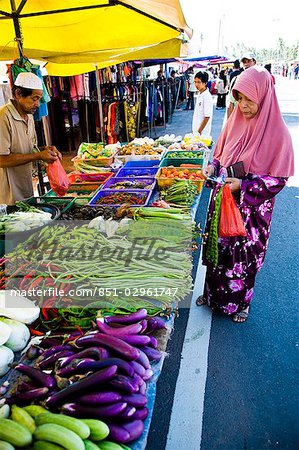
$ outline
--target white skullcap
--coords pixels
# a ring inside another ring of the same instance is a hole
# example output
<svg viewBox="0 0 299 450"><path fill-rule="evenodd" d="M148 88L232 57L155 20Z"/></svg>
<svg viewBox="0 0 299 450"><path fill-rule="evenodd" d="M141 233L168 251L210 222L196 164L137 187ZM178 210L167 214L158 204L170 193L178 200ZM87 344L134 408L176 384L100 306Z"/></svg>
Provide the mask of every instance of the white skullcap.
<svg viewBox="0 0 299 450"><path fill-rule="evenodd" d="M38 76L30 72L22 72L20 73L19 73L14 83L15 85L16 86L25 88L30 89L39 90L43 90L43 86L42 81Z"/></svg>
<svg viewBox="0 0 299 450"><path fill-rule="evenodd" d="M252 52L248 52L244 54L241 59L241 63L244 59L251 60L256 60L256 57L254 53Z"/></svg>

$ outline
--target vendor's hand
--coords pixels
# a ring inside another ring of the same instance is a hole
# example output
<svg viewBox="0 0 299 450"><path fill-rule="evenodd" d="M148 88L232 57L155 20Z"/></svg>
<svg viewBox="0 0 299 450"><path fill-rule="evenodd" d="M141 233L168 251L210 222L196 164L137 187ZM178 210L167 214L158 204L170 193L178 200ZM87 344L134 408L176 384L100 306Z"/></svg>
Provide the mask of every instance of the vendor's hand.
<svg viewBox="0 0 299 450"><path fill-rule="evenodd" d="M48 147L38 153L37 155L38 159L39 159L47 163L52 163L58 159L59 158L58 153L58 152L54 150L50 147Z"/></svg>
<svg viewBox="0 0 299 450"><path fill-rule="evenodd" d="M240 191L241 189L241 180L237 178L233 178L227 177L224 181L230 185L230 188L232 193L236 193Z"/></svg>
<svg viewBox="0 0 299 450"><path fill-rule="evenodd" d="M210 177L208 176L213 176L215 170L213 165L208 165L207 167L202 170L202 173L205 178Z"/></svg>
<svg viewBox="0 0 299 450"><path fill-rule="evenodd" d="M41 150L50 150L55 153L56 153L59 159L62 160L62 154L57 150L56 146L43 146L45 147L40 147Z"/></svg>

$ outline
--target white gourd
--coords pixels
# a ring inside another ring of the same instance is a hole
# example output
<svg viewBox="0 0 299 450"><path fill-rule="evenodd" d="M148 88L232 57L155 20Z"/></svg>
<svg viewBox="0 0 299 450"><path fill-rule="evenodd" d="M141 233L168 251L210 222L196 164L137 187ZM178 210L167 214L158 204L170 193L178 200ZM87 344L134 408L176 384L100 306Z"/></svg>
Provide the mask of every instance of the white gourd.
<svg viewBox="0 0 299 450"><path fill-rule="evenodd" d="M0 290L0 316L6 317L12 319L17 320L23 323L30 324L34 322L39 316L40 308L34 305L35 304L25 297L17 294L18 293L11 290Z"/></svg>
<svg viewBox="0 0 299 450"><path fill-rule="evenodd" d="M19 321L7 318L0 317L0 323L4 323L4 324L8 325L11 330L10 336L4 345L9 348L14 352L17 352L23 350L27 344L30 338L30 332L27 326Z"/></svg>
<svg viewBox="0 0 299 450"><path fill-rule="evenodd" d="M0 349L0 377L4 375L9 371L10 367L9 365L13 362L14 359L14 355L13 351L5 346L1 346Z"/></svg>

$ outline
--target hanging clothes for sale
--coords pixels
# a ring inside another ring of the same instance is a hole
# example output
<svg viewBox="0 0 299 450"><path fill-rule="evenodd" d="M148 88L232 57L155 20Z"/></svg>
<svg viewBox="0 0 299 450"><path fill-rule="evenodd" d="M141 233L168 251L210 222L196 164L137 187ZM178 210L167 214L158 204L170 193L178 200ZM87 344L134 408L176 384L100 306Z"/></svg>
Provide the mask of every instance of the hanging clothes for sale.
<svg viewBox="0 0 299 450"><path fill-rule="evenodd" d="M11 91L9 80L7 77L2 77L0 80L0 106L2 106L9 102L12 96Z"/></svg>

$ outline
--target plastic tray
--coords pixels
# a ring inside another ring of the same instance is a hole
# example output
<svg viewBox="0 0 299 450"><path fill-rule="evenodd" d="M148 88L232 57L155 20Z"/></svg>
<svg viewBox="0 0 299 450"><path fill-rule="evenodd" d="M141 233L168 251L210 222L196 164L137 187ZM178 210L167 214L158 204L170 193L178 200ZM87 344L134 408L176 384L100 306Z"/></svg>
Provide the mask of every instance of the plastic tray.
<svg viewBox="0 0 299 450"><path fill-rule="evenodd" d="M156 176L156 178L159 191L160 190L166 189L172 185L177 181L181 181L184 179L178 178L160 178L160 176L162 168L160 168ZM197 189L197 193L200 193L203 187L205 180L189 180L191 181L196 185ZM195 172L199 169L186 169L190 172Z"/></svg>
<svg viewBox="0 0 299 450"><path fill-rule="evenodd" d="M70 194L76 192L80 192L80 195L81 193L83 197L89 197L91 198L95 193L102 185L101 186L98 182L96 183L92 183L87 186L84 184L73 184L67 192L65 196L61 197L62 199L66 197ZM45 197L57 197L57 195L52 189L45 194ZM70 196L69 198L73 198L75 197Z"/></svg>
<svg viewBox="0 0 299 450"><path fill-rule="evenodd" d="M158 171L158 168L154 168L138 167L129 169L124 167L119 170L119 172L114 176L119 177L129 178L144 177L155 177Z"/></svg>
<svg viewBox="0 0 299 450"><path fill-rule="evenodd" d="M204 165L204 160L201 158L165 158L160 162L160 167L166 167L170 166L179 167L183 164L190 164L198 166L198 168L202 168Z"/></svg>
<svg viewBox="0 0 299 450"><path fill-rule="evenodd" d="M114 173L115 172L108 172L104 173L92 173L88 174L82 173L71 173L68 175L69 181L70 179L71 184L81 184L81 182L85 186L91 183L105 183L109 178L113 177Z"/></svg>
<svg viewBox="0 0 299 450"><path fill-rule="evenodd" d="M65 212L74 201L74 197L61 197L63 198L57 197L31 197L25 201L28 205L32 206L49 205L53 205L59 208L59 209L61 213Z"/></svg>
<svg viewBox="0 0 299 450"><path fill-rule="evenodd" d="M116 183L130 181L128 182L137 181L138 183L138 180L134 180L133 178L119 177L114 177L116 178L111 178L103 185L101 190L109 189L113 189L114 190L119 191L136 190L144 191L145 190L154 189L156 182L155 178L143 178L139 180L147 184L147 188L143 189L142 188L130 187L123 188L121 189L113 187Z"/></svg>
<svg viewBox="0 0 299 450"><path fill-rule="evenodd" d="M160 160L162 159L164 154L165 154L166 149L162 149L164 150L160 153L151 154L139 155L119 155L118 152L115 156L115 161L120 161L124 164L131 161L155 161Z"/></svg>
<svg viewBox="0 0 299 450"><path fill-rule="evenodd" d="M199 159L200 158L195 158L196 155L200 154L202 155L201 157L203 160L205 151L203 149L195 150L186 150L181 149L177 150L170 150L165 153L164 158L175 159L168 156L174 153L189 153L195 155L194 157L195 159ZM177 157L180 158L181 156ZM193 159L192 156L191 158Z"/></svg>
<svg viewBox="0 0 299 450"><path fill-rule="evenodd" d="M101 190L95 194L93 198L90 200L89 205L92 206L99 206L103 205L110 206L114 206L118 207L123 205L121 204L116 204L104 203L98 204L97 201L102 198L106 196L115 195L120 191L118 191L110 189L105 189L107 190ZM128 193L132 193L138 197L144 195L146 196L145 202L137 205L135 204L130 205L133 207L138 206L138 207L147 205L148 201L149 201L152 194L152 190L127 190L124 192Z"/></svg>
<svg viewBox="0 0 299 450"><path fill-rule="evenodd" d="M159 160L140 160L136 161L129 161L125 163L124 167L125 169L130 168L142 168L140 167L149 168L157 168L159 165Z"/></svg>
<svg viewBox="0 0 299 450"><path fill-rule="evenodd" d="M73 158L72 159L75 169L80 171L80 164L85 163L83 164L99 167L107 167L112 165L114 159L115 153L108 157L102 157L90 159L84 159L80 158L77 156Z"/></svg>

